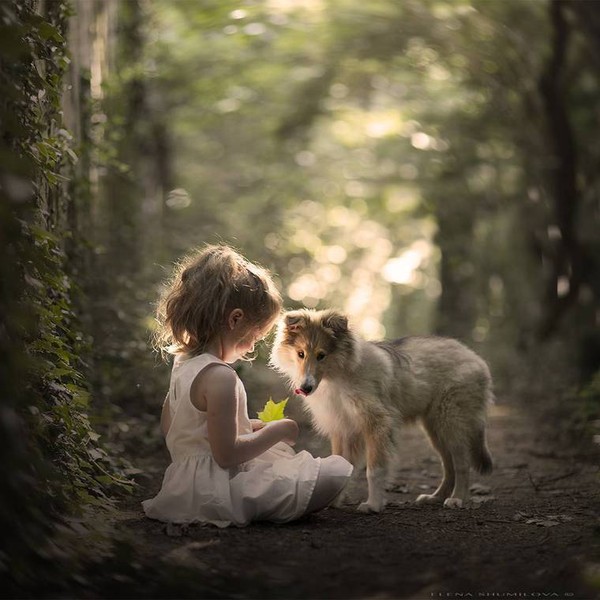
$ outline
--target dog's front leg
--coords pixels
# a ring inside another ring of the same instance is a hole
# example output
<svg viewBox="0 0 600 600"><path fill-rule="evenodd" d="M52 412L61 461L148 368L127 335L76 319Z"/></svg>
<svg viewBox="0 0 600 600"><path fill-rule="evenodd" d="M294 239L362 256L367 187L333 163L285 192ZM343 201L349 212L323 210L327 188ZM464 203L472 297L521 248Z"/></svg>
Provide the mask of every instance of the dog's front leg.
<svg viewBox="0 0 600 600"><path fill-rule="evenodd" d="M343 443L342 438L340 434L336 432L330 434L331 448L331 455L338 455L343 456ZM343 458L348 458L347 456Z"/></svg>
<svg viewBox="0 0 600 600"><path fill-rule="evenodd" d="M331 455L337 455L344 456L344 451L342 438L339 433L330 433L331 449ZM346 495L346 489L345 487L330 505L336 508L341 508L344 503Z"/></svg>
<svg viewBox="0 0 600 600"><path fill-rule="evenodd" d="M368 494L367 501L360 504L358 507L359 512L372 513L381 512L385 506L385 482L387 473L388 453L387 441L389 437L388 433L379 429L377 429L368 433L365 440L366 448Z"/></svg>
<svg viewBox="0 0 600 600"><path fill-rule="evenodd" d="M348 490L351 488L354 481L358 476L359 468L362 454L364 454L363 441L361 437L355 434L345 434L339 433L329 433L331 444L331 454L336 454L346 459L355 468L346 486L330 505L336 508L341 508L345 503L348 494Z"/></svg>

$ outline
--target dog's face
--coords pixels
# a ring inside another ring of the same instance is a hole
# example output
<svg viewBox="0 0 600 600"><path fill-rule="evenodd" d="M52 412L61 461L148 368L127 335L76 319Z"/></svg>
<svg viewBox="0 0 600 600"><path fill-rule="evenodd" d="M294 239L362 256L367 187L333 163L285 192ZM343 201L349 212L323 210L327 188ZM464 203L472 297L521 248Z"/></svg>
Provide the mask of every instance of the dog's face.
<svg viewBox="0 0 600 600"><path fill-rule="evenodd" d="M279 324L270 363L288 376L295 388L295 393L306 396L315 392L323 378L334 375L338 368L343 348L349 344L348 318L334 310L316 311L304 309L286 313Z"/></svg>

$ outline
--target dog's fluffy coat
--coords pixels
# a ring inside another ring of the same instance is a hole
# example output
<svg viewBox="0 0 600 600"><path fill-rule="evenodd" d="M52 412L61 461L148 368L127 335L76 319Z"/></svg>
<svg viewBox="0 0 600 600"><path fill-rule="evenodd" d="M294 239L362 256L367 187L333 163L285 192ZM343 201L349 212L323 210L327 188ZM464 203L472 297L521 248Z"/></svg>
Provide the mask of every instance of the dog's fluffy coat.
<svg viewBox="0 0 600 600"><path fill-rule="evenodd" d="M287 312L279 323L270 363L289 378L297 393L303 395L316 429L331 439L332 453L342 455L355 465L366 458L369 498L358 507L362 512L379 512L385 506L384 487L391 456L396 448L397 431L401 424L419 420L442 461L444 478L434 494L418 496L417 502L443 502L446 507L460 507L468 497L470 464L481 473L491 472L492 462L485 438L486 407L493 398L491 377L486 362L456 340L438 337L408 337L392 342L371 342L363 340L349 328L347 317L335 311L302 310Z"/></svg>

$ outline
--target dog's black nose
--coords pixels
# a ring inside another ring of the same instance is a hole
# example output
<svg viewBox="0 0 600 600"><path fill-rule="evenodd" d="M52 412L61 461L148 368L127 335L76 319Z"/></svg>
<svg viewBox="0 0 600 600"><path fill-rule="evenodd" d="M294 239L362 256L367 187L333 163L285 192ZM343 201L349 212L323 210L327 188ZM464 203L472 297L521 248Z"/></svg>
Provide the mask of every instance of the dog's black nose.
<svg viewBox="0 0 600 600"><path fill-rule="evenodd" d="M302 386L301 385L301 390L307 394L308 394L313 391L313 386L310 384L306 384Z"/></svg>

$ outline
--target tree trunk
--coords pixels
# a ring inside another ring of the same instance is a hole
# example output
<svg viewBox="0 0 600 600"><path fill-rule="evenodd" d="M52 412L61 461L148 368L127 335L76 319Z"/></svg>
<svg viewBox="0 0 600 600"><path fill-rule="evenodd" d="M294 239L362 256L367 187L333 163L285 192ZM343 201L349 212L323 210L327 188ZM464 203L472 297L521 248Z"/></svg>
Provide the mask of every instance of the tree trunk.
<svg viewBox="0 0 600 600"><path fill-rule="evenodd" d="M438 307L436 333L462 339L470 339L475 325L476 311L475 274L471 254L475 216L475 211L457 200L461 194L457 193L455 201L449 203L445 197L437 199L435 212L438 228L436 241L441 253L440 279L442 289Z"/></svg>
<svg viewBox="0 0 600 600"><path fill-rule="evenodd" d="M545 112L547 134L552 154L548 167L548 179L553 200L555 224L561 234L551 258L551 268L547 279L545 293L545 308L540 327L540 336L545 339L556 331L566 310L577 297L582 279L582 258L576 230L576 218L580 197L577 182L577 150L573 132L569 119L564 87L564 79L568 47L571 31L564 14L565 0L552 0L549 6L551 23L553 28L552 49L546 68L540 79L539 88Z"/></svg>

